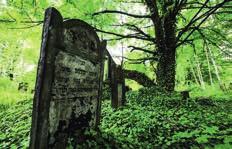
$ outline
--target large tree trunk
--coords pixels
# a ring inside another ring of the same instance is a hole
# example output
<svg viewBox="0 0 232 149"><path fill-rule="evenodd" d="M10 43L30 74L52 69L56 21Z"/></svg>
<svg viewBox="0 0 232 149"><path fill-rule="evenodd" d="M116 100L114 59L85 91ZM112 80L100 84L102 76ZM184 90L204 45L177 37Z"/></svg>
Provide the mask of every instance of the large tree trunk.
<svg viewBox="0 0 232 149"><path fill-rule="evenodd" d="M164 50L159 60L157 67L157 78L156 78L158 85L168 91L174 91L175 83L175 69L176 63L175 52L177 51L173 50Z"/></svg>
<svg viewBox="0 0 232 149"><path fill-rule="evenodd" d="M158 85L168 91L174 91L175 83L175 77L176 71L175 73L176 59L176 34L175 30L176 30L175 20L176 22L175 15L168 13L167 14L163 19L163 23L164 39L163 43L165 43L162 46L158 47L159 49L160 58L157 67L157 81Z"/></svg>
<svg viewBox="0 0 232 149"><path fill-rule="evenodd" d="M156 76L156 80L159 86L166 90L171 92L174 91L175 83L175 76L176 56L176 24L175 26L176 20L176 16L175 11L171 11L169 6L173 5L175 1L164 1L162 9L162 14L163 12L164 16L161 16L158 8L157 1L151 0L145 0L147 5L151 12L151 19L154 25L156 40L155 40L159 56L159 60L158 62Z"/></svg>

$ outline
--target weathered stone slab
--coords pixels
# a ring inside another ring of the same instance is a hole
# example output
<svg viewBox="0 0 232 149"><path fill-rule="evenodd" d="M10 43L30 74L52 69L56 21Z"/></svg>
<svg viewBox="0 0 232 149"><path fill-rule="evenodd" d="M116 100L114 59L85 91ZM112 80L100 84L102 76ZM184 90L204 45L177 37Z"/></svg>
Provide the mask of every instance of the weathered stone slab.
<svg viewBox="0 0 232 149"><path fill-rule="evenodd" d="M103 53L106 43L101 43L96 33L92 27L83 21L74 19L63 21L62 17L56 9L52 8L47 8L45 15L41 51L38 67L35 93L33 107L33 111L31 135L30 148L42 149L43 148L66 148L67 144L68 138L75 138L79 135L81 135L84 129L91 127L96 127L99 122L101 93L103 74Z"/></svg>
<svg viewBox="0 0 232 149"><path fill-rule="evenodd" d="M112 57L107 50L108 62L108 76L110 81L111 91L111 104L113 108L116 108L121 106L125 104L126 100L125 93L126 95L125 80L123 73L123 70L121 66L117 66Z"/></svg>

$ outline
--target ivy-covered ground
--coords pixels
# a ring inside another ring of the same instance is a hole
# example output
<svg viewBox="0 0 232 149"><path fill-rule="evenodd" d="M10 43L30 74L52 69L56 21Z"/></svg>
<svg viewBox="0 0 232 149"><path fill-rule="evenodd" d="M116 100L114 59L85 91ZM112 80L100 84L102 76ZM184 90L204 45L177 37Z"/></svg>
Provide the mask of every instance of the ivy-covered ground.
<svg viewBox="0 0 232 149"><path fill-rule="evenodd" d="M226 99L220 99L201 97L194 99L182 100L182 97L177 93L169 95L160 92L155 88L151 88L147 89L142 89L138 91L129 92L127 95L128 104L120 109L114 110L110 107L110 101L105 100L103 103L102 116L102 120L99 133L92 130L86 132L88 140L84 143L77 146L77 148L98 148L102 149L107 148L121 149L134 148L148 149L159 148L211 148L232 149L232 101L229 97ZM0 106L0 148L27 148L29 141L29 135L31 120L32 100L26 100L17 103L16 105L8 107L4 106Z"/></svg>

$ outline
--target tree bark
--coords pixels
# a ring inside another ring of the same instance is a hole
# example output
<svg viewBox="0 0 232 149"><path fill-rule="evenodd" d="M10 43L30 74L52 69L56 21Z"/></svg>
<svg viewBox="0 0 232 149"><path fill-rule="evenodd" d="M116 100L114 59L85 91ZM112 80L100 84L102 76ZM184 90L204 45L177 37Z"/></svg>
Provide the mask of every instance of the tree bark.
<svg viewBox="0 0 232 149"><path fill-rule="evenodd" d="M176 26L175 24L176 20L175 15L172 15L172 13L167 13L163 19L164 38L162 43L164 43L164 45L160 46L158 50L160 55L159 64L158 62L157 69L157 81L158 85L168 91L174 91L175 85L175 78L176 70L175 72L176 62L176 34L175 29L176 31Z"/></svg>
<svg viewBox="0 0 232 149"><path fill-rule="evenodd" d="M175 73L176 75L175 68L176 64L175 53L177 51L173 51L165 50L162 54L160 58L159 62L157 66L157 81L158 85L168 91L174 91L175 83Z"/></svg>

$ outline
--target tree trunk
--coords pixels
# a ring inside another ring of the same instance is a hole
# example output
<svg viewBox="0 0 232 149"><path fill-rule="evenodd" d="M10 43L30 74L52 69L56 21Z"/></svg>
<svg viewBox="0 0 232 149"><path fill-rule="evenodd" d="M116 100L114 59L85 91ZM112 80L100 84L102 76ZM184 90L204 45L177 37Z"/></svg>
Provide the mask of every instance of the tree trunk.
<svg viewBox="0 0 232 149"><path fill-rule="evenodd" d="M192 63L190 65L192 73L193 76L196 84L200 86L200 84L196 74Z"/></svg>
<svg viewBox="0 0 232 149"><path fill-rule="evenodd" d="M174 91L175 83L175 68L176 62L175 55L175 51L164 51L161 56L157 67L157 81L158 85L168 91Z"/></svg>
<svg viewBox="0 0 232 149"><path fill-rule="evenodd" d="M174 15L168 13L163 19L164 37L164 45L160 46L158 50L160 54L160 58L157 67L157 81L158 85L168 91L174 91L175 83L175 77L176 71L175 73L176 59L176 31L175 33L176 27L175 22L176 20Z"/></svg>
<svg viewBox="0 0 232 149"><path fill-rule="evenodd" d="M175 11L169 10L170 6L174 4L174 1L165 1L162 9L162 13L166 15L162 16L161 17L157 3L157 1L151 0L145 0L146 3L151 12L151 19L154 25L155 35L155 40L158 52L159 59L157 67L156 80L158 85L162 88L170 92L174 91L175 83L175 76L176 56L175 58L176 50L176 20L176 16Z"/></svg>
<svg viewBox="0 0 232 149"><path fill-rule="evenodd" d="M199 80L200 84L203 90L204 88L205 90L205 82L204 84L203 76L201 70L200 64L198 58L196 54L194 54L194 55L196 62L196 67Z"/></svg>
<svg viewBox="0 0 232 149"><path fill-rule="evenodd" d="M219 73L218 67L215 60L214 61L214 56L209 48L208 47L209 55L215 70L215 74L218 80L220 86L222 84L221 79Z"/></svg>
<svg viewBox="0 0 232 149"><path fill-rule="evenodd" d="M214 58L214 55L210 48L208 48L209 54L211 60L215 70L215 74L218 80L219 84L220 87L222 91L226 91L226 87L224 83L223 85L223 81L222 83L221 78L220 76L218 67Z"/></svg>
<svg viewBox="0 0 232 149"><path fill-rule="evenodd" d="M206 60L207 58L208 71L211 85L213 85L213 81L211 73L210 61L209 60L208 48L203 49L205 50Z"/></svg>

